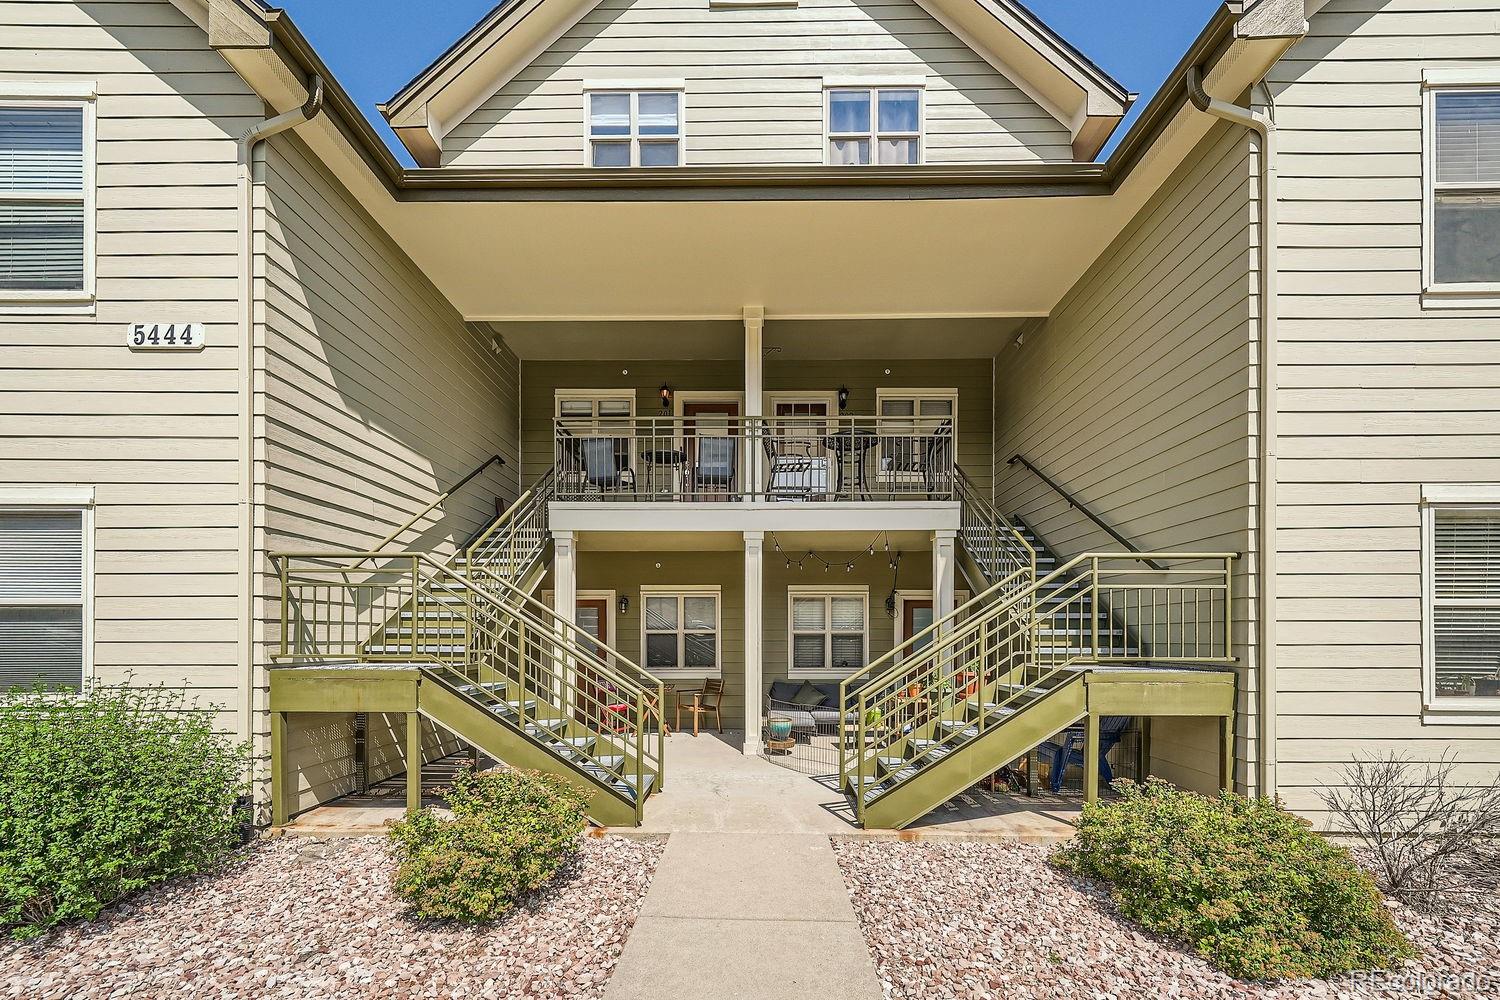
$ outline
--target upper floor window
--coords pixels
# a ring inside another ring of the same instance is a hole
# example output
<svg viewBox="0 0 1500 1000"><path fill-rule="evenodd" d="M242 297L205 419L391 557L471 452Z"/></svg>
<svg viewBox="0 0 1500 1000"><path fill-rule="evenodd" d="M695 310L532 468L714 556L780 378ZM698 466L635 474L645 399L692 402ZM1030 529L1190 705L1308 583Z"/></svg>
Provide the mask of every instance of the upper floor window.
<svg viewBox="0 0 1500 1000"><path fill-rule="evenodd" d="M1500 87L1428 90L1427 97L1427 166L1426 287L1440 291L1500 293Z"/></svg>
<svg viewBox="0 0 1500 1000"><path fill-rule="evenodd" d="M7 99L0 84L0 299L41 302L85 298L91 291L93 269L91 255L92 176L91 131L88 102L75 100Z"/></svg>
<svg viewBox="0 0 1500 1000"><path fill-rule="evenodd" d="M826 90L827 162L831 165L913 165L922 162L922 91L916 87L836 87Z"/></svg>
<svg viewBox="0 0 1500 1000"><path fill-rule="evenodd" d="M680 165L682 161L682 92L673 90L644 90L640 91L594 91L587 94L589 165L595 167L667 167Z"/></svg>

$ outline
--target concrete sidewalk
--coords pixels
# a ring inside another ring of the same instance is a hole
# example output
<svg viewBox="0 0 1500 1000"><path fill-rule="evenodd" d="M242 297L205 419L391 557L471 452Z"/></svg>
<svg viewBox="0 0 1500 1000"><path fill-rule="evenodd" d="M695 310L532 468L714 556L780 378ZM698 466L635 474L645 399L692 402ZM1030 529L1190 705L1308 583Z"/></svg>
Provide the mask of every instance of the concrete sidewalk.
<svg viewBox="0 0 1500 1000"><path fill-rule="evenodd" d="M826 833L674 832L606 993L607 1000L802 1000L878 1000L883 994Z"/></svg>

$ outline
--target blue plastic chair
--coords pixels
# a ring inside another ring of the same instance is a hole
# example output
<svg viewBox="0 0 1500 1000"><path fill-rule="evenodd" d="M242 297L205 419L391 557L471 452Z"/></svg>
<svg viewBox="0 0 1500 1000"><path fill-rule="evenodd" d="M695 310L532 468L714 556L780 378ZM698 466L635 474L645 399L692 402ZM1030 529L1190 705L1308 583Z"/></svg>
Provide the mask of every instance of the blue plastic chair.
<svg viewBox="0 0 1500 1000"><path fill-rule="evenodd" d="M1083 747L1086 733L1081 729L1068 729L1052 740L1038 746L1038 754L1050 753L1049 781L1051 793L1060 793L1066 768L1073 766L1083 766L1085 762ZM1099 741L1099 758L1100 774L1103 784L1108 785L1114 778L1106 756L1120 741L1132 722L1132 717L1103 717L1100 722Z"/></svg>

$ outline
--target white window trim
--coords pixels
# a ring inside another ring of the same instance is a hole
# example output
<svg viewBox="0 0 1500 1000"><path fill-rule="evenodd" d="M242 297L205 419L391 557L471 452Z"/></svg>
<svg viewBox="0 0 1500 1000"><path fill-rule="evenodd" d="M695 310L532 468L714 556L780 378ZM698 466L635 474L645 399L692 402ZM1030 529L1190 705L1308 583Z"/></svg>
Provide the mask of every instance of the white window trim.
<svg viewBox="0 0 1500 1000"><path fill-rule="evenodd" d="M1435 586L1435 527L1437 510L1446 509L1500 513L1500 484L1481 484L1463 485L1444 484L1423 486L1421 505L1421 577L1423 725L1457 725L1500 724L1500 698L1480 698L1468 699L1440 698L1436 695L1435 676L1434 590Z"/></svg>
<svg viewBox="0 0 1500 1000"><path fill-rule="evenodd" d="M1427 70L1424 74L1422 97L1422 224L1421 229L1422 253L1422 305L1426 308L1500 308L1500 281L1488 282L1439 283L1435 276L1435 229L1436 199L1438 191L1436 161L1436 105L1439 94L1468 90L1500 91L1500 73L1494 69ZM1491 187L1500 195L1500 184L1492 185L1455 185L1453 189L1466 190Z"/></svg>
<svg viewBox="0 0 1500 1000"><path fill-rule="evenodd" d="M825 77L823 81L822 134L823 160L824 166L832 166L831 143L835 138L867 138L870 143L870 163L860 165L838 164L838 166L913 166L909 164L880 164L878 146L880 137L901 138L915 138L918 145L918 159L916 165L925 165L929 137L926 128L926 79L918 77L895 78ZM866 90L870 92L870 131L866 133L831 132L831 93L842 90ZM918 112L917 132L880 132L878 117L878 92L884 90L915 90L917 94Z"/></svg>
<svg viewBox="0 0 1500 1000"><path fill-rule="evenodd" d="M655 676L672 679L722 678L724 670L723 653L723 602L720 585L685 586L665 585L642 585L639 596L640 640L639 662L643 665L647 662L647 634L646 598L672 596L678 599L679 612L678 625L678 659L681 664L685 659L683 635L687 634L682 627L685 621L682 609L683 599L694 597L711 597L715 599L715 669L709 671L698 668L681 667L662 669L646 668ZM666 634L657 629L655 634Z"/></svg>
<svg viewBox="0 0 1500 1000"><path fill-rule="evenodd" d="M789 679L830 680L841 680L870 664L870 635L871 631L869 586L792 585L787 588L787 675ZM848 671L840 671L832 666L832 636L831 605L827 610L823 632L825 661L829 665L822 669L797 668L794 664L795 656L795 639L794 606L797 598L809 598L860 597L863 602L863 665Z"/></svg>
<svg viewBox="0 0 1500 1000"><path fill-rule="evenodd" d="M878 429L881 421L887 419L883 412L883 405L886 400L914 399L918 402L918 409L922 400L943 400L952 402L952 444L955 464L958 456L959 421L959 390L955 388L911 388L893 387L891 388L877 388L875 412L876 423ZM913 420L922 419L919 414L914 414Z"/></svg>
<svg viewBox="0 0 1500 1000"><path fill-rule="evenodd" d="M640 138L638 131L636 94L644 93L676 93L678 97L678 156L676 165L671 167L651 167L643 169L669 170L687 165L688 112L685 81L680 79L664 80L621 80L584 81L582 89L582 163L586 168L604 170L619 170L642 169L640 162ZM593 167L592 146L595 139L591 132L591 94L630 94L630 135L625 138L605 138L600 141L628 144L630 151L630 164L626 167ZM663 136L660 141L667 141Z"/></svg>
<svg viewBox="0 0 1500 1000"><path fill-rule="evenodd" d="M0 108L35 108L41 106L68 105L82 109L83 168L82 195L84 231L83 260L83 289L76 291L34 290L0 290L0 314L63 314L92 313L96 299L97 191L96 118L96 84L92 81L60 81L56 82L0 81ZM29 200L11 193L0 199L6 201ZM33 200L49 200L45 196Z"/></svg>
<svg viewBox="0 0 1500 1000"><path fill-rule="evenodd" d="M83 557L81 599L81 689L88 690L95 681L94 643L95 623L95 514L93 487L0 487L0 512L43 512L76 511L80 513ZM64 606L73 603L50 600L42 601L7 602L7 606Z"/></svg>

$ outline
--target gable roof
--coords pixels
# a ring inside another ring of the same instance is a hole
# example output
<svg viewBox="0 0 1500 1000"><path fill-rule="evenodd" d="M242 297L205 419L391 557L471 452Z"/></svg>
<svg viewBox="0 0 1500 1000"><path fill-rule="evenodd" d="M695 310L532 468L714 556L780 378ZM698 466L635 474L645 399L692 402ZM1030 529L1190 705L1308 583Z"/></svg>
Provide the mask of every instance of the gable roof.
<svg viewBox="0 0 1500 1000"><path fill-rule="evenodd" d="M1134 96L1016 0L915 0L923 9L1071 131L1075 160L1090 161L1101 149L1132 104ZM443 137L601 2L597 0L503 0L459 40L379 108L405 146L422 166L437 166Z"/></svg>

